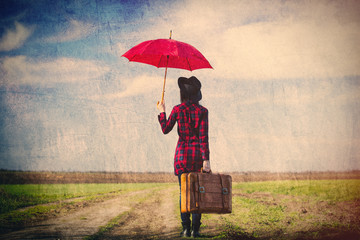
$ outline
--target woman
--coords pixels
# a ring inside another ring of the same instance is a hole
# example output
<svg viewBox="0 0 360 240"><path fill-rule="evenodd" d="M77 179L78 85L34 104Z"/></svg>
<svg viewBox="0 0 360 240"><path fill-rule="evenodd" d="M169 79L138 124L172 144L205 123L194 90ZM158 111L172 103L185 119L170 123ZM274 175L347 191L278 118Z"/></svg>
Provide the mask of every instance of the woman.
<svg viewBox="0 0 360 240"><path fill-rule="evenodd" d="M181 198L181 173L200 172L202 167L205 172L210 172L208 133L208 110L199 104L199 102L202 98L201 89L201 82L195 77L193 76L189 78L181 77L178 80L180 91L181 104L174 107L168 119L166 119L165 104L158 102L157 107L159 109L160 113L158 117L163 133L166 134L172 130L176 122L179 124L177 129L179 137L175 152L174 163L174 170L175 174L178 178L180 187L180 200ZM181 213L181 217L183 229L180 236L187 237L199 237L199 230L201 223L201 214L192 214L192 224L191 226L190 213Z"/></svg>

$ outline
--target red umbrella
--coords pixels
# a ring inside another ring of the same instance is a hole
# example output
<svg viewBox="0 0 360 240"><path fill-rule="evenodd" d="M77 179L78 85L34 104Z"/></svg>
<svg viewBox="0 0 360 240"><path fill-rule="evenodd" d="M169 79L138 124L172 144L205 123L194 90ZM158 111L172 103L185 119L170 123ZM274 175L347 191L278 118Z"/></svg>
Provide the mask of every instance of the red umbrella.
<svg viewBox="0 0 360 240"><path fill-rule="evenodd" d="M126 57L130 61L131 61L149 64L158 67L158 68L165 67L165 74L161 102L163 102L164 96L166 77L168 67L173 68L185 69L192 71L197 69L206 68L213 68L210 64L202 54L195 48L189 44L171 39L171 31L169 39L163 39L149 40L141 43L135 46L121 56Z"/></svg>

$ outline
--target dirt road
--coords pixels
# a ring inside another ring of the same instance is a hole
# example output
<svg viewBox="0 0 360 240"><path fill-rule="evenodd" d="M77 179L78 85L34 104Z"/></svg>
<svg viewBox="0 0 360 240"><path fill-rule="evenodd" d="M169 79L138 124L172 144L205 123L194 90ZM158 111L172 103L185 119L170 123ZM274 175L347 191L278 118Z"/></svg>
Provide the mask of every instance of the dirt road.
<svg viewBox="0 0 360 240"><path fill-rule="evenodd" d="M334 239L360 239L360 200L327 201L304 195L276 194L269 192L249 192L235 187L233 191L233 213L228 215L212 214L203 214L201 232L208 239L214 238L235 239L315 239L321 240ZM83 239L87 237L91 240L134 239L180 239L179 234L181 228L178 205L179 190L177 184L156 186L143 190L122 193L109 199L74 208L69 211L60 212L58 216L41 222L35 220L31 226L27 226L23 229L0 235L0 239Z"/></svg>
<svg viewBox="0 0 360 240"><path fill-rule="evenodd" d="M0 239L80 239L97 234L99 239L143 239L152 236L157 236L163 239L172 239L177 236L180 223L177 217L176 201L174 201L178 193L178 188L174 186L166 189L149 189L120 195L112 199L87 207L78 209L78 210L69 214L44 221L36 223L32 226L0 236ZM120 224L115 226L111 231L98 234L100 227L105 226L116 217Z"/></svg>
<svg viewBox="0 0 360 240"><path fill-rule="evenodd" d="M178 218L178 206L174 206L176 202L175 198L178 199L178 187L174 187L154 194L143 202L137 204L134 209L126 217L122 219L121 223L113 228L113 229L102 236L101 239L173 239L179 236L180 229L180 218Z"/></svg>

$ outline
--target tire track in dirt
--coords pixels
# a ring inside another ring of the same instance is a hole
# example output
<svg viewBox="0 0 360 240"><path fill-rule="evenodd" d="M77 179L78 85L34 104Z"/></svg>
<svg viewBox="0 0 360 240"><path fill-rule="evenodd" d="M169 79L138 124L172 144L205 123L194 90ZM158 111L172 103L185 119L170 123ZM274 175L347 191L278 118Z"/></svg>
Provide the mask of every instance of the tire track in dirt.
<svg viewBox="0 0 360 240"><path fill-rule="evenodd" d="M180 227L180 221L176 215L177 211L176 201L178 201L178 186L174 186L162 190L153 194L152 196L136 206L121 222L110 231L104 234L100 239L104 239L108 240L113 239L171 239L178 238Z"/></svg>
<svg viewBox="0 0 360 240"><path fill-rule="evenodd" d="M0 239L82 239L87 236L90 236L98 232L100 227L106 225L109 221L123 213L130 210L137 203L134 199L148 195L153 193L154 189L148 189L139 191L122 194L109 200L84 208L78 210L67 215L39 222L24 229L8 233L0 236Z"/></svg>

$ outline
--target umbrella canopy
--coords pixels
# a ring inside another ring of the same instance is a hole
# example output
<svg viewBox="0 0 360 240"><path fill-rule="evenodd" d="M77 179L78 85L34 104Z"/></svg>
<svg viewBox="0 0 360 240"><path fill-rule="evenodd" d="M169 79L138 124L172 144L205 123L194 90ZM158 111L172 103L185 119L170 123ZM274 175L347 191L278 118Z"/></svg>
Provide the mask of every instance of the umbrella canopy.
<svg viewBox="0 0 360 240"><path fill-rule="evenodd" d="M157 39L143 42L139 44L132 48L124 54L122 56L127 58L130 62L131 61L149 64L155 66L159 68L164 67L184 69L192 71L197 69L206 68L212 68L212 67L205 57L194 47L186 43L178 41L171 39Z"/></svg>
<svg viewBox="0 0 360 240"><path fill-rule="evenodd" d="M164 97L167 69L168 67L173 68L185 69L192 71L197 69L206 68L213 68L210 64L202 54L194 47L186 43L178 41L171 39L172 30L170 33L170 39L163 39L149 40L141 43L135 46L129 50L124 54L122 56L127 58L130 61L144 63L152 65L158 67L158 68L165 67L165 72L162 95L161 102L163 102Z"/></svg>

